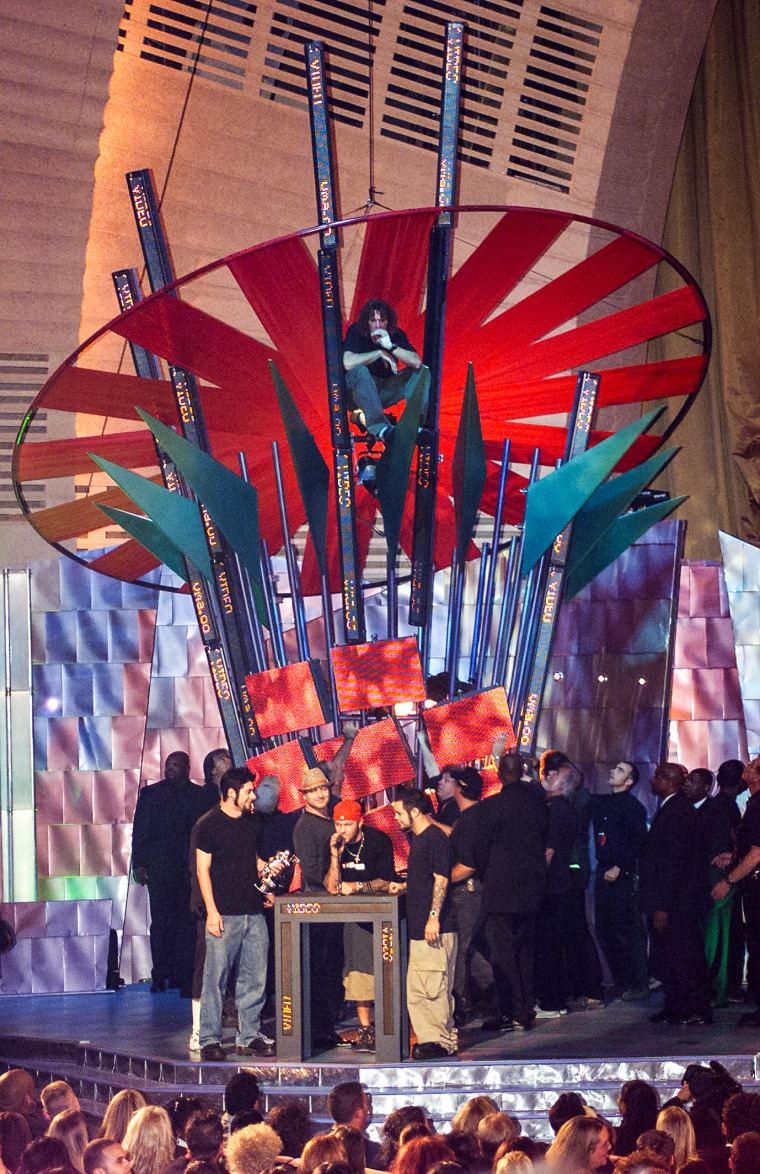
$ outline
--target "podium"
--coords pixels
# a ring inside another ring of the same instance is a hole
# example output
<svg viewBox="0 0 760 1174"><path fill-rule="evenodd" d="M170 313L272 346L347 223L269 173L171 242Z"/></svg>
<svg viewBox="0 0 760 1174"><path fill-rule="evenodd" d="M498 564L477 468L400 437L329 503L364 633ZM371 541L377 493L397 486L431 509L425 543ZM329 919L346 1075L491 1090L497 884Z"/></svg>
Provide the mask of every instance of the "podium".
<svg viewBox="0 0 760 1174"><path fill-rule="evenodd" d="M309 926L322 923L368 923L372 925L375 986L374 1008L376 1040L375 1060L380 1063L397 1064L409 1057L409 1031L405 997L407 947L404 896L381 893L369 895L333 896L326 892L284 894L275 898L276 1021L277 1058L284 1062L301 1062L309 1057L311 1044L310 1005Z"/></svg>

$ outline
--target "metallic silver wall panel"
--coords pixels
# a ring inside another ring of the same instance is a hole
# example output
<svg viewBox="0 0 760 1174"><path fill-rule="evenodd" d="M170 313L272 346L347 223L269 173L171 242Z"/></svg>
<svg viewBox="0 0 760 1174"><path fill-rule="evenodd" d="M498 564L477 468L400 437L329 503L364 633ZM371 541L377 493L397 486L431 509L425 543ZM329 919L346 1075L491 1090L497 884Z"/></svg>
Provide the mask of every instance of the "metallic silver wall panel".
<svg viewBox="0 0 760 1174"><path fill-rule="evenodd" d="M111 726L112 761L109 766L115 770L140 768L142 757L142 751L145 723L144 718L123 716L112 718Z"/></svg>
<svg viewBox="0 0 760 1174"><path fill-rule="evenodd" d="M11 952L0 957L0 991L5 995L32 994L32 939L19 939Z"/></svg>
<svg viewBox="0 0 760 1174"><path fill-rule="evenodd" d="M79 610L77 614L77 659L80 664L93 664L108 661L108 632L104 613L100 611Z"/></svg>
<svg viewBox="0 0 760 1174"><path fill-rule="evenodd" d="M122 666L122 712L126 715L144 717L147 712L150 687L150 662L127 664Z"/></svg>
<svg viewBox="0 0 760 1174"><path fill-rule="evenodd" d="M58 662L48 664L35 664L32 669L33 689L32 703L34 716L49 717L56 714L60 715L62 711L62 694L63 690L62 675L63 666Z"/></svg>
<svg viewBox="0 0 760 1174"><path fill-rule="evenodd" d="M119 664L92 664L93 715L97 717L110 717L124 712L124 677L127 666Z"/></svg>
<svg viewBox="0 0 760 1174"><path fill-rule="evenodd" d="M93 822L93 777L92 772L82 771L68 771L64 773L63 798L63 824L89 824Z"/></svg>
<svg viewBox="0 0 760 1174"><path fill-rule="evenodd" d="M64 954L63 949L64 939L58 938L36 938L31 941L32 975L32 991L36 994L58 991L62 990L62 977L64 972L63 959Z"/></svg>
<svg viewBox="0 0 760 1174"><path fill-rule="evenodd" d="M77 903L73 901L52 902L45 905L45 937L69 937L78 934Z"/></svg>
<svg viewBox="0 0 760 1174"><path fill-rule="evenodd" d="M124 923L124 934L130 936L141 936L147 934L150 921L147 887L130 882L126 916Z"/></svg>
<svg viewBox="0 0 760 1174"><path fill-rule="evenodd" d="M54 825L48 829L49 849L49 875L63 877L80 875L81 847L81 828L76 825Z"/></svg>
<svg viewBox="0 0 760 1174"><path fill-rule="evenodd" d="M49 847L49 827L38 822L36 826L36 842L35 847L36 863L38 882L38 900L44 900L48 898L40 891L39 885L40 879L49 877L50 872L49 863L50 856Z"/></svg>
<svg viewBox="0 0 760 1174"><path fill-rule="evenodd" d="M74 716L93 716L93 679L91 666L74 663L64 663L62 667L62 702L61 713L63 717Z"/></svg>
<svg viewBox="0 0 760 1174"><path fill-rule="evenodd" d="M33 612L31 626L32 650L32 660L34 664L41 664L45 662L47 658L47 642L46 619L45 614Z"/></svg>
<svg viewBox="0 0 760 1174"><path fill-rule="evenodd" d="M104 988L107 968L107 947L105 956L98 949L98 938L84 936L66 940L63 944L63 969L64 991L89 991Z"/></svg>
<svg viewBox="0 0 760 1174"><path fill-rule="evenodd" d="M188 657L188 677L194 677L209 678L208 663L204 646L197 628L197 623L194 628L188 627L187 653Z"/></svg>
<svg viewBox="0 0 760 1174"><path fill-rule="evenodd" d="M122 663L133 662L139 659L139 645L137 613L133 611L111 611L102 614L107 617L108 633L108 660L112 663L118 662Z"/></svg>
<svg viewBox="0 0 760 1174"><path fill-rule="evenodd" d="M187 649L187 629L183 626L173 627L157 625L155 637L155 648L153 668L153 676L168 677L182 676L186 675L188 666Z"/></svg>
<svg viewBox="0 0 760 1174"><path fill-rule="evenodd" d="M198 728L204 726L204 714L203 691L198 678L174 678L174 725Z"/></svg>
<svg viewBox="0 0 760 1174"><path fill-rule="evenodd" d="M90 823L81 828L81 847L80 868L82 876L95 877L108 874L112 870L113 862L113 828L106 824L96 824Z"/></svg>
<svg viewBox="0 0 760 1174"><path fill-rule="evenodd" d="M113 825L111 829L111 870L116 875L127 875L129 870L131 854L132 828L131 824Z"/></svg>
<svg viewBox="0 0 760 1174"><path fill-rule="evenodd" d="M89 907L94 907L102 899L107 899L110 905L110 927L122 932L124 916L124 910L126 899L128 878L124 876L107 876L95 878L96 892L96 901L84 903Z"/></svg>
<svg viewBox="0 0 760 1174"><path fill-rule="evenodd" d="M55 658L58 662L67 662L72 663L76 661L76 614L72 612L47 612L46 617L46 645L48 649L48 660ZM54 650L53 656L50 650Z"/></svg>
<svg viewBox="0 0 760 1174"><path fill-rule="evenodd" d="M155 611L139 610L136 613L138 629L138 661L151 664L153 656L155 631Z"/></svg>
<svg viewBox="0 0 760 1174"><path fill-rule="evenodd" d="M38 826L63 822L63 800L64 772L43 771L36 774L35 779L35 795L37 807L37 820Z"/></svg>
<svg viewBox="0 0 760 1174"><path fill-rule="evenodd" d="M126 610L152 609L156 607L159 592L150 588L128 583L122 583L122 600L121 607ZM151 572L143 578L150 580L154 578L158 581L158 572Z"/></svg>
<svg viewBox="0 0 760 1174"><path fill-rule="evenodd" d="M60 609L68 611L90 609L92 605L91 596L91 586L93 575L85 566L69 559L62 559L58 562L61 586L60 593Z"/></svg>
<svg viewBox="0 0 760 1174"><path fill-rule="evenodd" d="M87 901L79 901L75 903L77 922L77 931L78 935L95 936L103 936L107 935L111 926L112 916L112 899L107 899Z"/></svg>
<svg viewBox="0 0 760 1174"><path fill-rule="evenodd" d="M174 676L154 676L150 684L146 723L146 729L160 730L173 726L175 717L174 682Z"/></svg>
<svg viewBox="0 0 760 1174"><path fill-rule="evenodd" d="M100 574L90 574L91 607L95 613L101 610L120 609L123 605L123 590L124 584L119 580Z"/></svg>
<svg viewBox="0 0 760 1174"><path fill-rule="evenodd" d="M46 560L34 564L34 571L31 584L31 601L33 611L41 613L59 610L61 594L59 564L63 560L58 557Z"/></svg>
<svg viewBox="0 0 760 1174"><path fill-rule="evenodd" d="M202 764L206 754L214 749L226 747L226 739L221 725L209 725L202 728L188 729L188 752L191 762L191 777L198 781L203 780ZM218 719L218 710L215 715Z"/></svg>
<svg viewBox="0 0 760 1174"><path fill-rule="evenodd" d="M57 770L76 769L80 766L79 743L79 719L75 717L64 718L51 718L47 723L47 765L49 769Z"/></svg>
<svg viewBox="0 0 760 1174"><path fill-rule="evenodd" d="M93 823L113 825L127 821L126 798L126 780L124 771L95 771L93 778ZM130 823L133 813L130 809L129 819Z"/></svg>
<svg viewBox="0 0 760 1174"><path fill-rule="evenodd" d="M82 716L79 720L79 767L83 770L110 769L114 767L112 752L112 719L105 717L98 718Z"/></svg>

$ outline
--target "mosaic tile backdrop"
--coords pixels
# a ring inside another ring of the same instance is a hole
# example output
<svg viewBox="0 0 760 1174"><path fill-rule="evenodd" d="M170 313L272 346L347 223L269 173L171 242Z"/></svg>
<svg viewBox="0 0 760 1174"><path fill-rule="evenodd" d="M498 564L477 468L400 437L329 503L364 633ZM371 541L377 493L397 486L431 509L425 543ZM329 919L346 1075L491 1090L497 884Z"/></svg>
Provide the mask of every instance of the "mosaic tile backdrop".
<svg viewBox="0 0 760 1174"><path fill-rule="evenodd" d="M749 755L754 757L760 754L760 549L724 533L720 533L724 578L733 630L736 660L742 699Z"/></svg>

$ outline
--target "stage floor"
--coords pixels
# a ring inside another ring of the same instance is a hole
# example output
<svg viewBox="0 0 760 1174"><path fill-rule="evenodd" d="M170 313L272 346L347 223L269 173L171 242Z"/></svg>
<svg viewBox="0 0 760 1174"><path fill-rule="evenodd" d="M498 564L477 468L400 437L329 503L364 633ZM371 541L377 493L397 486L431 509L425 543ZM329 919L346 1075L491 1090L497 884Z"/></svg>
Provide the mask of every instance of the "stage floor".
<svg viewBox="0 0 760 1174"><path fill-rule="evenodd" d="M760 1028L738 1028L739 1016L752 1006L734 1006L716 1011L713 1025L689 1028L650 1024L648 1017L662 1005L656 994L644 1003L628 1004L617 1001L601 1009L571 1013L554 1020L540 1021L532 1032L516 1032L501 1036L485 1035L477 1021L460 1031L459 1062L480 1064L495 1061L617 1060L621 1058L750 1056L760 1051ZM195 1059L187 1050L191 1015L189 1001L180 999L176 990L154 995L146 982L114 992L0 998L0 1037L29 1037L76 1042L109 1049L121 1049L155 1059L182 1060ZM308 1063L372 1066L373 1055L344 1047L309 1059ZM263 1028L274 1036L273 1021L264 1021Z"/></svg>

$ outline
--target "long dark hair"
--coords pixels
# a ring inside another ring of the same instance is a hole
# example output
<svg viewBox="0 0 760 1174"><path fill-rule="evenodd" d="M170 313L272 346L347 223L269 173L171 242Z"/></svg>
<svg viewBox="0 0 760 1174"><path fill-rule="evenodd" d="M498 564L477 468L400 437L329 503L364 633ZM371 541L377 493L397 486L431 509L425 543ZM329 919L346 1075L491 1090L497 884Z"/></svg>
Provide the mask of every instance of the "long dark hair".
<svg viewBox="0 0 760 1174"><path fill-rule="evenodd" d="M381 312L386 319L388 332L391 336L397 325L397 315L393 308L384 300L373 298L366 302L359 314L356 321L356 325L360 333L370 337L369 320L371 315L377 311Z"/></svg>

